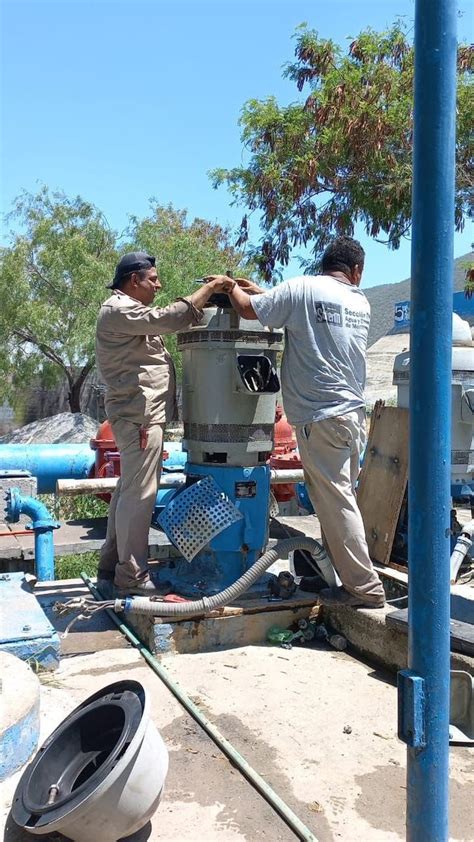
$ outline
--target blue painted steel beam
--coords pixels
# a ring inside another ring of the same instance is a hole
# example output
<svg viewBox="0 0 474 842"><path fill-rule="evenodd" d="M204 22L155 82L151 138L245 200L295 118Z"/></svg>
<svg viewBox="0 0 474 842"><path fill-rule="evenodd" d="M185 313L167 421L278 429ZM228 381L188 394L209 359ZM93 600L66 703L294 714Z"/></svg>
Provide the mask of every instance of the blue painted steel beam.
<svg viewBox="0 0 474 842"><path fill-rule="evenodd" d="M456 3L452 0L416 0L415 23L415 59L411 332L410 392L409 561L409 669L400 683L406 709L401 712L407 728L407 842L448 842L448 781L450 646L449 632L450 612L450 421L453 267L456 60Z"/></svg>

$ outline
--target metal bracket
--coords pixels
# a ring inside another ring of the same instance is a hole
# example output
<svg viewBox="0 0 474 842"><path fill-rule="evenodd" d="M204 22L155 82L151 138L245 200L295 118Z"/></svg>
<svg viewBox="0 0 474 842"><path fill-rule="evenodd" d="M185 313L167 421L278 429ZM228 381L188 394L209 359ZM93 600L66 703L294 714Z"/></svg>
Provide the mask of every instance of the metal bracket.
<svg viewBox="0 0 474 842"><path fill-rule="evenodd" d="M426 745L425 732L425 704L424 679L411 670L403 670L398 672L397 680L398 692L398 737L410 747L417 748L422 748Z"/></svg>

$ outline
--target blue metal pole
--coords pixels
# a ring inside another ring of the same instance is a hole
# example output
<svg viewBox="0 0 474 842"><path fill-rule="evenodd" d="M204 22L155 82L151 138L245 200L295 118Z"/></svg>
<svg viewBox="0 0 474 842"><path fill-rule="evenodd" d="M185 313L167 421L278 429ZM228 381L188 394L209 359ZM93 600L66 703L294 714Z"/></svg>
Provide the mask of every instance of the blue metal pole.
<svg viewBox="0 0 474 842"><path fill-rule="evenodd" d="M53 525L46 527L34 528L35 540L35 571L38 581L52 581L55 579L54 556Z"/></svg>
<svg viewBox="0 0 474 842"><path fill-rule="evenodd" d="M409 559L409 642L408 669L399 675L400 703L400 734L407 743L407 842L448 842L448 774L450 655L449 625L450 619L450 475L451 447L450 436L455 130L456 62L456 3L452 0L416 0L414 126L410 397Z"/></svg>

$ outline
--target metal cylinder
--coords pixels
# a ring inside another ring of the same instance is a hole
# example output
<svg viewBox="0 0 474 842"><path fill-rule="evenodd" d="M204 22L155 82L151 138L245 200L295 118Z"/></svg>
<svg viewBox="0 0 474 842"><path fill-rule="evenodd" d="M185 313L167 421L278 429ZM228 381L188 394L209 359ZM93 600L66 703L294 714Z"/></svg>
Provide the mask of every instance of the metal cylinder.
<svg viewBox="0 0 474 842"><path fill-rule="evenodd" d="M401 678L403 735L408 744L407 759L407 842L448 842L448 820L450 661L450 462L451 444L449 408L451 393L452 297L453 258L456 86L456 4L451 0L416 0L413 177L412 292L410 402L409 555L409 606L408 670Z"/></svg>
<svg viewBox="0 0 474 842"><path fill-rule="evenodd" d="M451 491L452 497L472 496L474 487L473 469L474 463L474 345L455 346L453 342L451 362L451 393L450 397L451 417ZM397 406L409 408L410 364L410 351L405 351L395 356L393 374L393 384L397 386ZM426 423L429 424L428 406L426 406Z"/></svg>
<svg viewBox="0 0 474 842"><path fill-rule="evenodd" d="M182 389L184 432L183 449L187 450L189 461L195 464L218 464L243 467L264 464L272 452L275 414L279 382L276 372L278 352L283 349L283 335L281 331L265 329L258 321L243 320L230 308L210 307L205 309L204 320L198 325L178 334L178 347L183 355L183 384Z"/></svg>
<svg viewBox="0 0 474 842"><path fill-rule="evenodd" d="M84 479L89 476L95 460L95 454L88 443L71 444L55 443L53 444L0 444L0 469L12 469L25 470L37 478L38 486L38 493L54 493L57 479Z"/></svg>

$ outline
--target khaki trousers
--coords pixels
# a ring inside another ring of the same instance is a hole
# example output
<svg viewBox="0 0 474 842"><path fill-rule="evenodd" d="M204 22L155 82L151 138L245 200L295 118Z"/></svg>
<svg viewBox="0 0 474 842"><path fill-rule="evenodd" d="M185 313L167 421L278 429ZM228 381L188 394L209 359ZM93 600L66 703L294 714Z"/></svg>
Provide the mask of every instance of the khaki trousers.
<svg viewBox="0 0 474 842"><path fill-rule="evenodd" d="M115 585L122 590L148 579L148 536L159 483L163 451L164 425L155 424L147 428L148 439L144 449L140 448L140 425L120 419L113 422L111 426L120 455L121 475L110 502L106 539L101 551L99 567L99 574L114 574Z"/></svg>
<svg viewBox="0 0 474 842"><path fill-rule="evenodd" d="M355 488L359 470L359 461L365 442L365 410L361 408L347 414L296 427L297 440L309 496L319 519L327 551L344 587L350 594L363 595L369 600L379 601L384 595L383 587L369 556L364 526L355 495Z"/></svg>

